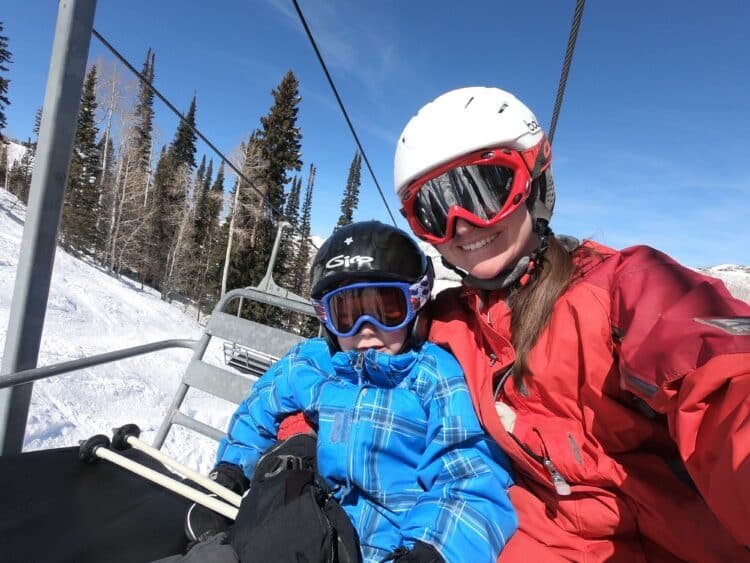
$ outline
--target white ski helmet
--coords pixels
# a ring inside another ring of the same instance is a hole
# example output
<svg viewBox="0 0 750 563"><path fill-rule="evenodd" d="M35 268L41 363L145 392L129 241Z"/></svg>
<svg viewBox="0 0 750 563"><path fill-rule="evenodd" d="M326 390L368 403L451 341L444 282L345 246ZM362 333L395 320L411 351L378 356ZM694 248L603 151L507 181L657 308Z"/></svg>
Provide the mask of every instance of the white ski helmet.
<svg viewBox="0 0 750 563"><path fill-rule="evenodd" d="M530 109L513 95L499 88L483 87L466 87L447 92L424 106L407 124L399 138L394 158L394 179L396 195L400 196L402 192L410 183L439 166L474 151L503 147L523 152L543 142L547 142L540 124ZM555 197L550 166L546 166L544 172L532 178L532 194L527 203L534 219L542 219L548 223L553 211Z"/></svg>

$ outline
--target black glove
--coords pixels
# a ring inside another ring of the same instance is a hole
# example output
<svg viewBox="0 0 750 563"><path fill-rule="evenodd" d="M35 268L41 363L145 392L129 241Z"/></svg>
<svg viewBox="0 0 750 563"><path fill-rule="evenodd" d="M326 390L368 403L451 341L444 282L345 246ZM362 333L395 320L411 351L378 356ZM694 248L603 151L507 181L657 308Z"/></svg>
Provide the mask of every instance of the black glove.
<svg viewBox="0 0 750 563"><path fill-rule="evenodd" d="M186 514L185 525L185 532L191 542L198 542L203 541L216 534L225 531L232 525L233 521L197 503L193 503L189 508ZM248 486L248 481L241 468L235 465L226 463L219 463L209 474L209 478L238 494L242 495ZM218 496L210 493L213 498Z"/></svg>
<svg viewBox="0 0 750 563"><path fill-rule="evenodd" d="M412 549L408 549L404 547L399 547L382 561L393 561L396 563L445 563L444 559L436 549L432 545L419 541L417 541Z"/></svg>
<svg viewBox="0 0 750 563"><path fill-rule="evenodd" d="M221 485L240 495L241 495L248 489L249 482L240 466L224 462L220 462L209 474L209 478Z"/></svg>

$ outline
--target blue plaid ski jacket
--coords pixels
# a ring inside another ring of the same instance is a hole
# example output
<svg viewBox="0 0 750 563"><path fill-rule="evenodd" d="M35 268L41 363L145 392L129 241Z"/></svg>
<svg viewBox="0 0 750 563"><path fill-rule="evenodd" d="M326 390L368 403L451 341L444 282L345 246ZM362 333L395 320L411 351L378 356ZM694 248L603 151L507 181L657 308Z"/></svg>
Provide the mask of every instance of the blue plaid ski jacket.
<svg viewBox="0 0 750 563"><path fill-rule="evenodd" d="M517 526L517 517L506 492L512 483L508 458L484 432L475 414L461 368L452 355L432 343L425 343L420 349L393 356L372 350L331 353L324 339L315 338L296 346L261 377L231 419L227 436L220 444L216 461L240 465L249 479L261 454L274 443L279 423L289 414L302 411L317 428L318 468L358 531L364 562L378 562L399 546L412 547L417 540L433 545L448 563L494 561Z"/></svg>

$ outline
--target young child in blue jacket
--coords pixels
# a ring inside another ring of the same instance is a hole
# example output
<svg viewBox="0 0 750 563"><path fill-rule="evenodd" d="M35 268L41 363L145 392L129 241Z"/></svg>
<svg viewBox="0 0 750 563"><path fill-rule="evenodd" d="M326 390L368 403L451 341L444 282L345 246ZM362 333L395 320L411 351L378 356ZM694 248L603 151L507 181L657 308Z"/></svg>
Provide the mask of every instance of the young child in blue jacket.
<svg viewBox="0 0 750 563"><path fill-rule="evenodd" d="M274 444L281 420L301 411L317 430L317 469L355 526L363 561L494 562L517 526L517 517L506 492L512 483L509 460L479 425L460 366L450 353L425 341L427 319L420 317L420 311L430 297L434 275L430 261L409 235L392 226L373 221L355 223L338 229L323 245L314 259L311 275L313 305L324 328L325 338L314 338L295 347L261 377L231 419L227 437L220 442L216 469L239 467L249 480L262 453Z"/></svg>

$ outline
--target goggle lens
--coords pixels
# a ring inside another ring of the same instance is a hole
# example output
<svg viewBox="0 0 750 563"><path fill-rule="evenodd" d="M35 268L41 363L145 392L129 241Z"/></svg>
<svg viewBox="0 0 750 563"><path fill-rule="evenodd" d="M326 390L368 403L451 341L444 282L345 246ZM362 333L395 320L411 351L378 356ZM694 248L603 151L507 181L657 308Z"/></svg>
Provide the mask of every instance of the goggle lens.
<svg viewBox="0 0 750 563"><path fill-rule="evenodd" d="M385 328L393 328L403 324L407 317L409 310L404 291L397 287L370 287L346 288L333 292L327 300L331 323L337 332L346 334L351 331L361 317L367 316Z"/></svg>
<svg viewBox="0 0 750 563"><path fill-rule="evenodd" d="M404 282L362 282L354 283L332 290L320 299L313 299L312 303L319 319L329 330L339 337L348 337L357 333L366 321L385 331L396 331L408 325L415 318L417 311L430 299L431 281L431 273L426 273L421 279L412 284Z"/></svg>
<svg viewBox="0 0 750 563"><path fill-rule="evenodd" d="M447 236L449 214L452 207L460 207L483 221L492 220L503 208L511 193L514 177L514 170L505 166L482 165L470 165L453 168L421 185L416 195L413 210L414 215L426 232L438 238L443 238Z"/></svg>
<svg viewBox="0 0 750 563"><path fill-rule="evenodd" d="M505 148L485 149L468 154L442 165L417 179L399 193L403 212L416 236L428 242L438 245L446 243L453 235L456 220L461 219L481 228L492 226L503 220L522 204L531 193L532 179L539 177L551 162L551 152L548 141L543 138L538 144L522 152Z"/></svg>

